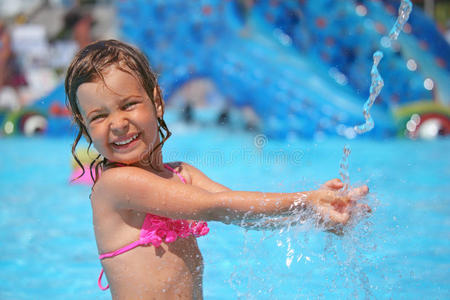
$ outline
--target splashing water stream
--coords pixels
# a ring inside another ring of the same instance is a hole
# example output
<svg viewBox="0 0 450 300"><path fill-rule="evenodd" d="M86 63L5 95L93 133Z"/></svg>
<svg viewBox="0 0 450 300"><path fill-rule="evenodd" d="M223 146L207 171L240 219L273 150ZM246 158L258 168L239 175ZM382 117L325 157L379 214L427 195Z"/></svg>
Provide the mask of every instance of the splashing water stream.
<svg viewBox="0 0 450 300"><path fill-rule="evenodd" d="M370 114L370 109L384 86L384 82L378 70L378 66L383 56L383 52L377 50L373 55L373 63L370 74L371 74L371 84L369 90L369 96L363 107L363 114L365 119L365 123L353 127L354 132L359 135L368 132L374 128L374 122ZM407 21L412 10L412 4L410 0L402 0L398 12L398 16L388 36L391 42L397 39ZM354 270L365 291L366 299L371 297L370 283L364 272L362 272L356 262L358 258L353 255L355 254L349 254L350 260L344 267L344 270L350 267ZM343 156L340 163L340 174L344 185L343 192L347 192L350 184L348 166L348 157L351 151L350 146L346 144L343 150ZM358 243L358 238L353 237L353 243ZM364 231L368 230L369 226L365 226Z"/></svg>
<svg viewBox="0 0 450 300"><path fill-rule="evenodd" d="M368 132L374 128L374 122L370 114L370 109L384 86L384 82L378 70L378 66L384 54L379 50L374 52L373 57L373 63L370 74L371 76L371 84L369 90L369 96L363 107L363 114L365 119L365 123L352 128L357 135ZM348 271L350 267L365 290L365 296L370 298L371 293L369 280L365 274L358 265L357 262L362 257L355 257L355 248L350 247L348 255L349 260L342 264L343 269ZM412 10L412 4L410 0L402 0L398 12L398 16L388 36L391 42L397 39L407 21ZM348 158L351 151L350 146L346 144L343 150L343 155L340 164L340 175L344 185L343 192L348 192L350 185L350 181L348 167ZM358 244L364 248L361 244L362 237L357 234L363 234L370 230L370 226L365 225L362 232L350 235L349 238L353 240L351 244L354 245ZM291 240L289 238L288 241L286 264L289 268L294 254L294 250L291 244ZM361 219L357 211L354 219ZM355 224L358 223L358 220L354 220Z"/></svg>
<svg viewBox="0 0 450 300"><path fill-rule="evenodd" d="M342 288L340 278L345 275L346 288L358 281L364 290L365 298L372 298L371 284L360 263L368 260L363 254L365 250L369 251L375 247L369 237L371 230L370 221L364 218L363 213L355 212L353 219L348 227L352 227L359 223L364 224L355 232L339 237L329 235L327 244L325 246L325 253L315 253L304 246L311 237L305 233L316 228L320 230L325 229L315 213L298 205L298 211L294 209L292 215L273 218L262 218L257 221L249 219L242 221L241 227L250 228L273 223L277 224L282 228L260 238L253 249L248 248L254 243L248 243L251 232L245 231L243 255L247 261L251 258L251 254L260 250L262 241L275 236L277 248L282 248L285 252L284 262L280 262L276 265L270 265L263 267L266 273L272 273L274 268L283 265L288 269L292 269L294 264L302 263L305 268L305 276L315 268L308 265L315 260L314 264L323 264L329 258L336 260L341 271L336 278L326 278L331 281L328 289L337 291ZM270 294L272 299L277 284L282 285L283 278L279 278L278 283L267 282L264 275L256 275L250 268L244 276L235 271L231 276L229 282L237 294L238 298L255 299L263 294ZM370 95L363 107L365 123L351 128L357 134L368 132L373 129L374 123L369 111L382 89L384 84L383 80L378 70L378 66L383 56L382 51L376 51L373 55L373 64L371 70L371 78ZM399 16L388 36L391 41L396 40L408 19L412 8L411 0L402 0L399 10ZM343 192L347 192L350 187L350 181L348 167L348 158L351 151L347 143L343 150L343 154L340 164L340 175L344 184ZM249 291L253 288L253 282L262 282L267 289L266 291L257 290L254 294ZM305 296L304 287L299 287L297 293L299 297ZM248 293L241 293L241 288L247 285ZM345 240L341 243L334 243L337 238ZM302 232L306 235L302 238L298 237ZM299 205L303 199L299 199ZM303 243L297 243L300 239Z"/></svg>

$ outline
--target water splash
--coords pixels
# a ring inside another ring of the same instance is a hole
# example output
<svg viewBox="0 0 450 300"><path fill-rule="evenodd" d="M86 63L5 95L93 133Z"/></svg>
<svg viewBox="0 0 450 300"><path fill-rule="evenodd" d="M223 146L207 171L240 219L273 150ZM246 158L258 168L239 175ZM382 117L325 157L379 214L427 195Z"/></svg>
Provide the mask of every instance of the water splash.
<svg viewBox="0 0 450 300"><path fill-rule="evenodd" d="M250 229L265 229L271 224L276 224L282 229L272 231L269 235L259 236L257 231L245 231L244 246L240 256L246 258L240 263L247 268L246 272L238 273L236 267L230 278L229 283L239 298L248 299L259 299L263 295L273 299L279 293L279 289L286 288L283 284L288 278L296 276L299 272L306 278L316 270L325 268L331 265L336 265L341 271L337 274L331 274L327 281L328 293L344 293L351 292L354 299L360 296L367 298L373 298L371 282L365 272L365 266L376 266L376 262L372 261L365 253L374 251L376 246L372 234L373 227L368 218L361 212L355 211L342 237L331 235L310 235L315 231L323 231L327 229L315 212L300 207L290 215L275 217L259 218L252 220L245 217L239 226ZM369 117L365 120L368 125L361 125L362 131L358 133L356 128L349 128L359 134L369 131L374 127L374 122L370 117L369 110L383 86L383 81L378 71L378 66L383 56L382 51L374 52L374 64L371 70L372 82L370 90L371 95L364 106L364 115ZM348 191L349 187L348 157L351 151L349 145L345 145L340 166L340 173L344 186L344 191ZM398 35L409 16L410 11L399 8L399 18L390 34L390 39L396 39ZM296 294L300 298L315 293L305 284L299 284ZM259 257L272 254L274 259L265 265L258 265ZM274 273L281 273L286 277L273 278ZM258 267L258 273L252 267L255 263ZM402 1L401 7L408 7L403 3L409 1ZM265 289L261 292L260 285L264 285ZM268 239L271 243L262 243ZM303 239L298 236L304 234ZM296 288L290 285L290 289ZM325 243L324 247L320 246Z"/></svg>
<svg viewBox="0 0 450 300"><path fill-rule="evenodd" d="M378 50L373 55L373 64L371 70L371 85L369 90L370 94L368 99L363 106L363 113L366 123L352 127L356 134L361 134L367 132L373 129L374 123L369 111L384 86L384 82L378 70L378 66L384 54ZM365 298L372 298L371 287L368 277L360 268L360 260L365 257L355 257L355 248L347 248L349 261L341 266L344 274L357 275L358 278L353 278L354 281L358 280L361 284L365 292ZM410 0L402 0L398 12L398 17L388 36L391 42L397 39L404 26L408 20L412 9L412 4ZM344 184L343 191L347 192L349 185L348 158L350 151L350 147L346 144L343 150L343 156L340 163L340 174ZM357 244L364 245L364 243L361 244L363 236L356 236L353 234L349 236L353 241L348 245L353 245ZM365 220L364 232L370 231L371 227L367 219L362 219ZM361 219L361 216L356 216L357 219ZM354 224L359 224L357 220Z"/></svg>
<svg viewBox="0 0 450 300"><path fill-rule="evenodd" d="M341 238L333 235L313 234L327 230L326 225L320 221L320 217L312 210L301 211L289 218L281 218L275 221L280 225L279 230L265 231L245 230L242 250L239 254L239 260L232 263L236 266L228 281L238 299L275 299L282 293L288 293L294 300L317 296L317 288L322 289L323 295L346 295L350 298L372 298L371 290L372 286L365 272L365 267L373 267L376 263L365 254L374 250L370 247L373 243L370 231L374 227L369 225L370 220L361 215L351 220L350 228ZM326 280L320 283L313 282L309 279L309 275L314 274L318 270L325 270ZM301 219L300 223L292 224L295 219ZM271 257L261 263L261 257ZM294 279L299 277L306 278L299 282ZM282 274L274 278L273 274ZM238 272L244 268L246 272ZM311 283L317 285L311 288ZM249 223L255 222L250 219ZM332 264L333 270L329 269Z"/></svg>
<svg viewBox="0 0 450 300"><path fill-rule="evenodd" d="M370 114L370 109L384 86L384 82L378 70L378 66L384 54L378 50L373 55L373 64L370 72L371 76L370 95L363 107L363 113L366 123L352 127L356 134L361 134L372 130L374 126L374 122ZM361 254L363 252L355 252L355 247L347 249L349 259L345 264L341 265L343 274L350 274L350 278L354 276L353 281L359 281L365 292L365 298L371 298L372 295L369 281L365 273L361 270L360 266L361 260L365 257L356 257L355 253ZM402 0L398 12L398 17L388 36L391 42L397 39L407 21L412 10L412 3L408 0ZM349 145L345 145L343 151L343 156L340 163L340 174L344 184L343 191L346 192L349 187L348 157L350 153L350 149ZM355 237L354 234L351 234L352 243L349 245L361 244L363 236ZM368 220L364 219L367 224L364 227L366 231L370 230L371 226L368 226ZM357 216L356 219L362 218ZM359 222L357 220L355 224Z"/></svg>

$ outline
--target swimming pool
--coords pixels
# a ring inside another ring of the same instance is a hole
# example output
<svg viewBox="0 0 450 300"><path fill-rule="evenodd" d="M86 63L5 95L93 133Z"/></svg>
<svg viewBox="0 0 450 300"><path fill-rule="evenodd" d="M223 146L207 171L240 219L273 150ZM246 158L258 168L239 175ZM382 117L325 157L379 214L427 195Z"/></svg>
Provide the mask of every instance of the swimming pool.
<svg viewBox="0 0 450 300"><path fill-rule="evenodd" d="M291 299L382 298L405 299L444 299L450 297L448 278L450 274L450 155L450 139L427 141L396 140L378 141L361 138L349 142L339 139L318 141L292 140L283 142L268 140L263 136L257 136L256 147L253 135L219 129L184 128L178 123L170 128L175 132L165 146L165 160L183 160L193 163L215 180L237 190L296 191L313 187L330 178L337 177L344 144L348 143L353 148L349 159L351 183L367 183L372 191L368 202L374 207L374 213L369 219L360 223L342 238L297 226L286 232L246 231L237 226L211 223L211 234L198 240L206 261L204 284L205 299ZM109 299L109 293L99 291L96 281L100 267L92 228L88 187L66 183L70 173L70 139L32 138L0 138L0 299Z"/></svg>

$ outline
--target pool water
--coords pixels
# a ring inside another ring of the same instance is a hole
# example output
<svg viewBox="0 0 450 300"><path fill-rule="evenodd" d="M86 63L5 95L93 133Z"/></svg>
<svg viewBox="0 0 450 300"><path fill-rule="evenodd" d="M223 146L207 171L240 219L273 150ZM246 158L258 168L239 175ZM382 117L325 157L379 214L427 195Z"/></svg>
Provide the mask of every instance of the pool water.
<svg viewBox="0 0 450 300"><path fill-rule="evenodd" d="M450 275L450 139L427 141L393 140L378 141L361 138L351 141L336 139L317 141L302 140L276 141L242 132L211 128L206 130L174 124L174 134L164 147L165 161L184 160L197 166L213 179L233 189L281 192L290 192L313 188L326 180L337 177L344 144L348 142L352 151L348 160L351 184L367 184L372 192L366 200L373 208L373 215L355 225L341 238L304 225L292 227L283 231L247 231L237 226L210 222L211 233L198 239L205 259L204 291L205 299L325 299L349 298L438 299L450 298L448 279ZM110 299L110 293L99 291L96 281L100 269L92 226L88 186L67 184L70 173L70 138L15 138L0 139L0 299Z"/></svg>

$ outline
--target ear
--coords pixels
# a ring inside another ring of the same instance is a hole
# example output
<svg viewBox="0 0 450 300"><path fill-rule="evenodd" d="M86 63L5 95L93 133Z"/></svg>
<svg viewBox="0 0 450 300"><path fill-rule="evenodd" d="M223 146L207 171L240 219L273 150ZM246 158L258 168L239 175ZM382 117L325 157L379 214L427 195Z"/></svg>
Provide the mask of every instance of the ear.
<svg viewBox="0 0 450 300"><path fill-rule="evenodd" d="M154 90L153 91L153 97L155 105L156 114L157 118L162 118L164 114L164 102L162 98L161 91L159 87L160 86L155 86Z"/></svg>

